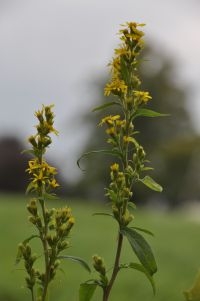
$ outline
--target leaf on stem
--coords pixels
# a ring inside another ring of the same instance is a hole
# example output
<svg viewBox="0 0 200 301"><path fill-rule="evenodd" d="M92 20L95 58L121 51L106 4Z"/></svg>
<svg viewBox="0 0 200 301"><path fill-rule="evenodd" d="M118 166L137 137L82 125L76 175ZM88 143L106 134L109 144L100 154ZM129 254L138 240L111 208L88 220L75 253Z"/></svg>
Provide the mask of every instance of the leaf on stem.
<svg viewBox="0 0 200 301"><path fill-rule="evenodd" d="M132 262L129 264L121 265L120 268L131 268L141 272L144 273L150 282L153 290L154 296L156 292L156 290L155 283L153 278L144 267L144 266L138 263L132 263Z"/></svg>
<svg viewBox="0 0 200 301"><path fill-rule="evenodd" d="M62 255L57 257L59 259L67 259L77 262L83 266L90 274L91 270L88 264L82 259L78 257L66 255Z"/></svg>
<svg viewBox="0 0 200 301"><path fill-rule="evenodd" d="M133 119L140 116L141 118L141 116L144 117L149 117L153 118L154 117L164 117L169 116L169 114L165 114L161 113L148 109L140 108L142 109L137 109L132 116Z"/></svg>
<svg viewBox="0 0 200 301"><path fill-rule="evenodd" d="M147 271L151 276L157 271L157 267L155 259L152 251L150 246L144 238L143 236L133 229L132 228L124 227L119 231L123 234L122 235L126 236L133 250L140 262Z"/></svg>
<svg viewBox="0 0 200 301"><path fill-rule="evenodd" d="M92 111L93 112L94 112L105 109L105 108L115 105L121 105L117 102L112 101L114 102L109 102L102 105L94 108Z"/></svg>
<svg viewBox="0 0 200 301"><path fill-rule="evenodd" d="M134 229L135 229L139 231L141 231L152 236L154 236L154 234L150 231L146 229L138 227L133 226L129 228Z"/></svg>
<svg viewBox="0 0 200 301"><path fill-rule="evenodd" d="M79 292L79 301L90 301L93 296L97 286L97 284L93 283L83 283L80 285Z"/></svg>
<svg viewBox="0 0 200 301"><path fill-rule="evenodd" d="M149 176L145 176L143 179L139 179L140 183L141 182L149 188L153 190L158 192L162 192L163 189L161 185L160 185L156 182Z"/></svg>
<svg viewBox="0 0 200 301"><path fill-rule="evenodd" d="M77 164L80 169L84 171L85 170L81 169L80 165L80 161L85 157L88 157L89 155L96 154L107 154L119 157L120 158L122 158L122 154L119 151L115 150L103 149L101 150L91 151L83 154L77 161Z"/></svg>

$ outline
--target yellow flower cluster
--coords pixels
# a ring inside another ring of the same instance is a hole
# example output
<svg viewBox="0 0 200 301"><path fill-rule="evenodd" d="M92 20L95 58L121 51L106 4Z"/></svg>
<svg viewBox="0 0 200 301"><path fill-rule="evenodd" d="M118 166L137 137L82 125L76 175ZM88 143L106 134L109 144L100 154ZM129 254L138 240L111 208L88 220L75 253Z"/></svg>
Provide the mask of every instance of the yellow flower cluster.
<svg viewBox="0 0 200 301"><path fill-rule="evenodd" d="M121 26L125 27L119 31L120 37L122 43L119 48L115 49L115 55L112 61L109 65L111 69L111 80L105 87L104 92L107 97L111 94L119 97L120 101L129 104L131 108L136 107L139 105L146 104L151 98L148 92L140 91L138 89L141 83L137 75L137 57L142 49L144 44L143 39L144 33L140 30L138 28L145 25L133 22L129 22Z"/></svg>
<svg viewBox="0 0 200 301"><path fill-rule="evenodd" d="M31 181L32 179L32 190L33 188L37 189L38 187L42 187L43 185L47 188L48 187L55 188L59 186L54 176L57 174L56 168L55 168L51 166L44 160L40 163L37 158L28 161L29 168L27 169L28 173L32 176Z"/></svg>
<svg viewBox="0 0 200 301"><path fill-rule="evenodd" d="M127 86L124 81L125 80L121 80L117 78L114 78L112 82L107 84L104 91L106 96L109 96L111 93L115 95L119 95L123 94L122 95L127 93Z"/></svg>
<svg viewBox="0 0 200 301"><path fill-rule="evenodd" d="M123 137L124 133L124 130L126 122L125 120L121 120L120 117L121 119L120 115L110 115L103 118L102 119L99 125L103 125L105 124L107 125L106 134L110 136L111 137L107 142L115 145L120 143L121 137Z"/></svg>
<svg viewBox="0 0 200 301"><path fill-rule="evenodd" d="M152 99L152 98L149 94L149 92L139 91L134 91L135 100L135 104L139 105L143 103L147 103L148 101Z"/></svg>
<svg viewBox="0 0 200 301"><path fill-rule="evenodd" d="M29 152L34 155L33 159L29 160L28 164L29 166L27 171L31 176L31 182L28 187L28 191L32 190L33 191L48 191L59 186L55 178L55 176L57 173L55 168L51 166L44 160L43 156L45 153L47 148L52 142L51 138L49 134L53 133L57 135L58 131L54 127L54 114L52 110L53 106L54 105L46 106L43 105L42 109L37 111L35 115L40 123L36 126L37 131L36 135L29 136L29 142L32 146L32 150Z"/></svg>

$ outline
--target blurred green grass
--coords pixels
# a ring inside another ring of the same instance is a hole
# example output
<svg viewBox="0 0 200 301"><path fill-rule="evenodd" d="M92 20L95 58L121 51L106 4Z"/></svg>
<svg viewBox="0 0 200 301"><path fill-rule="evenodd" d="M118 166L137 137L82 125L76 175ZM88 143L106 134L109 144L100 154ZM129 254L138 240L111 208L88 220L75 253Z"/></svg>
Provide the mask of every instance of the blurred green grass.
<svg viewBox="0 0 200 301"><path fill-rule="evenodd" d="M174 212L172 213L161 213L151 210L143 210L137 209L135 213L135 225L145 227L154 233L155 237L146 236L153 249L158 265L158 271L155 276L155 280L157 288L156 296L154 297L148 281L143 275L136 271L132 270L125 270L120 273L111 296L110 301L134 300L135 301L164 301L168 300L173 301L179 301L184 300L183 291L190 287L200 266L199 251L200 253L200 225L193 221L189 220L187 213ZM32 234L33 229L31 224L27 220L26 203L27 201L24 196L16 196L0 195L0 235L1 239L0 250L0 301L21 301L30 300L29 292L24 287L24 276L23 265L16 266L14 264L17 251L17 245ZM66 254L81 257L91 264L91 255L98 254L104 257L108 267L112 265L116 242L116 233L117 227L115 223L111 218L104 216L93 216L93 212L100 212L105 211L105 207L93 203L91 204L78 201L71 201L66 204L71 206L76 220L76 224L72 232L72 236L70 239L71 245ZM95 276L93 272L89 274L80 266L76 263L65 261L62 266L63 272L59 273L54 284L52 285L50 299L60 301L74 301L78 300L78 289L80 283ZM130 247L126 242L123 249L122 263L137 261ZM101 290L95 294L93 301L97 301L101 300ZM49 201L49 207L56 206L55 202ZM58 206L65 205L62 201Z"/></svg>

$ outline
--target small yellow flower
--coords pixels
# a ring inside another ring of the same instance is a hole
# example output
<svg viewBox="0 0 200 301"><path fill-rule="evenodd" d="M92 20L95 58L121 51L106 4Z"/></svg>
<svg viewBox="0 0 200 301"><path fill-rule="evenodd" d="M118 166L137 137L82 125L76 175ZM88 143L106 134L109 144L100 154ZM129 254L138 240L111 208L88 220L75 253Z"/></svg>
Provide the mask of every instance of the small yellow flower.
<svg viewBox="0 0 200 301"><path fill-rule="evenodd" d="M116 134L116 129L113 127L106 129L106 133L111 136L115 136Z"/></svg>
<svg viewBox="0 0 200 301"><path fill-rule="evenodd" d="M132 137L127 136L123 136L123 139L124 143L128 143L132 141Z"/></svg>
<svg viewBox="0 0 200 301"><path fill-rule="evenodd" d="M141 91L134 91L134 95L137 99L137 103L139 103L139 104L143 102L144 103L146 104L148 101L152 99L152 98L149 94L149 92Z"/></svg>
<svg viewBox="0 0 200 301"><path fill-rule="evenodd" d="M116 120L116 125L120 127L124 127L126 123L126 121L124 120Z"/></svg>
<svg viewBox="0 0 200 301"><path fill-rule="evenodd" d="M50 182L50 184L52 188L56 188L56 187L60 186L57 182L55 178Z"/></svg>
<svg viewBox="0 0 200 301"><path fill-rule="evenodd" d="M119 171L119 164L115 163L110 166L111 170L111 171L115 172Z"/></svg>
<svg viewBox="0 0 200 301"><path fill-rule="evenodd" d="M128 93L127 92L128 87L127 86L124 81L117 78L114 78L111 82L107 84L104 90L104 92L105 96L109 96L111 93L115 95L124 94Z"/></svg>
<svg viewBox="0 0 200 301"><path fill-rule="evenodd" d="M103 118L102 119L100 123L99 124L99 125L103 125L105 123L108 125L113 125L115 121L119 120L120 119L120 115L112 115L114 116L110 115L108 116L107 116Z"/></svg>

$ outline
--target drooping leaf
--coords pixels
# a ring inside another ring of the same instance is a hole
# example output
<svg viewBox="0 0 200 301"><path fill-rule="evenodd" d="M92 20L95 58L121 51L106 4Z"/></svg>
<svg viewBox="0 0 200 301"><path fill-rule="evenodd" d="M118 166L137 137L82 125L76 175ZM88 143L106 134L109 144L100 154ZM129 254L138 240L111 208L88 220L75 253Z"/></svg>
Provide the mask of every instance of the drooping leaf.
<svg viewBox="0 0 200 301"><path fill-rule="evenodd" d="M23 243L25 245L30 241L35 238L41 238L37 235L31 235L31 236L24 240Z"/></svg>
<svg viewBox="0 0 200 301"><path fill-rule="evenodd" d="M155 296L156 290L155 283L153 278L144 267L143 265L136 263L130 263L129 266L131 268L139 271L145 274L149 281L150 281L153 291L153 292Z"/></svg>
<svg viewBox="0 0 200 301"><path fill-rule="evenodd" d="M113 102L109 102L102 105L94 108L92 111L93 112L94 112L105 109L108 107L115 105L121 105L117 102L111 101Z"/></svg>
<svg viewBox="0 0 200 301"><path fill-rule="evenodd" d="M150 282L153 290L154 296L156 292L156 290L155 283L153 278L144 267L144 266L138 263L132 263L132 262L128 264L122 264L120 265L120 269L131 268L141 272L144 273Z"/></svg>
<svg viewBox="0 0 200 301"><path fill-rule="evenodd" d="M119 151L115 150L103 149L101 150L91 151L83 154L77 161L77 164L80 169L81 169L80 165L80 161L84 158L89 156L93 154L106 154L116 156L121 158L122 156L122 155Z"/></svg>
<svg viewBox="0 0 200 301"><path fill-rule="evenodd" d="M134 113L132 117L135 118L140 116L147 117L152 117L150 118L157 117L164 117L169 116L169 114L165 114L154 111L149 109L141 108L139 109L135 112Z"/></svg>
<svg viewBox="0 0 200 301"><path fill-rule="evenodd" d="M132 228L124 227L121 229L121 233L125 236L126 236L133 250L140 262L148 272L151 276L157 271L157 267L155 259L152 251L150 246L144 238L143 236L133 229Z"/></svg>
<svg viewBox="0 0 200 301"><path fill-rule="evenodd" d="M83 283L80 285L79 292L79 301L90 301L92 298L96 289L97 285L98 284L92 283Z"/></svg>
<svg viewBox="0 0 200 301"><path fill-rule="evenodd" d="M138 227L133 226L131 227L130 228L143 232L152 236L154 236L154 234L150 231L146 229Z"/></svg>
<svg viewBox="0 0 200 301"><path fill-rule="evenodd" d="M90 274L91 270L88 264L82 259L78 257L66 255L61 255L56 258L61 259L66 259L71 260L77 262L83 266Z"/></svg>
<svg viewBox="0 0 200 301"><path fill-rule="evenodd" d="M162 192L163 189L161 185L160 185L154 180L149 176L145 176L144 178L138 180L141 182L149 188L153 190L158 192Z"/></svg>

